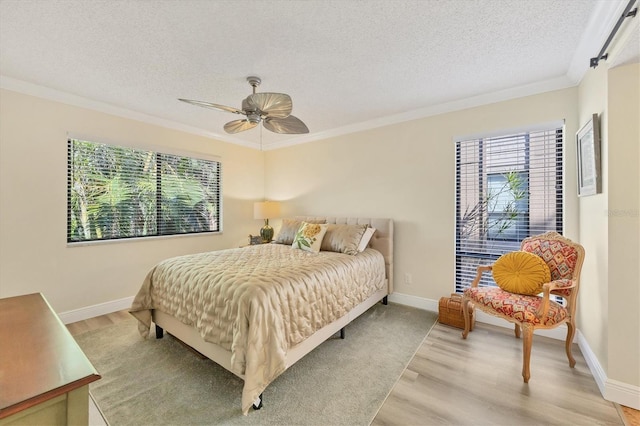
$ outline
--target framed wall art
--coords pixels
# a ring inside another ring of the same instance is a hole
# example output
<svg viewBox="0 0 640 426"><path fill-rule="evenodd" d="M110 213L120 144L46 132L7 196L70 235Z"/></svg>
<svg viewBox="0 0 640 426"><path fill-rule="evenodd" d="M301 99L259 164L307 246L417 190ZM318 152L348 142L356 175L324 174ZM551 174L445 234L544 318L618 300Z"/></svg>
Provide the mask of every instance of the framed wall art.
<svg viewBox="0 0 640 426"><path fill-rule="evenodd" d="M600 130L598 114L593 114L587 123L581 128L576 137L577 151L578 187L578 196L587 196L602 193L600 149L601 145Z"/></svg>

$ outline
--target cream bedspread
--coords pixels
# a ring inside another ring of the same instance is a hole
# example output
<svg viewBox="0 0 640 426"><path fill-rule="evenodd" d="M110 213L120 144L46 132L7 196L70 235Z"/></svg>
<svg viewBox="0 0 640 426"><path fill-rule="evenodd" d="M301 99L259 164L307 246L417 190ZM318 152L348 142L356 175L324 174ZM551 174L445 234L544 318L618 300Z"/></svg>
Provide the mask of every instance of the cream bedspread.
<svg viewBox="0 0 640 426"><path fill-rule="evenodd" d="M288 349L301 342L324 326L342 317L354 307L385 285L385 266L383 256L375 250L368 249L354 256L330 252L311 253L279 244L267 244L241 248L209 252L172 258L159 263L148 273L129 311L140 321L138 328L141 334L147 338L152 321L151 310L158 309L197 329L205 341L218 344L231 352L231 366L234 373L245 376L241 409L246 414L255 400L271 382L286 369L285 358Z"/></svg>

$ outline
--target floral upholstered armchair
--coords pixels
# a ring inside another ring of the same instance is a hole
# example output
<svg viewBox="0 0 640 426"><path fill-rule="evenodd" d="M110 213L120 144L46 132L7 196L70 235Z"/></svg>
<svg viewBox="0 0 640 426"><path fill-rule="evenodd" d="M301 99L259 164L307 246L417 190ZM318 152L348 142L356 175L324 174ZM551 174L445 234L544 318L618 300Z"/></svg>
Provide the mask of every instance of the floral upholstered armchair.
<svg viewBox="0 0 640 426"><path fill-rule="evenodd" d="M466 340L470 330L470 321L471 305L487 313L507 320L515 324L515 334L518 339L523 334L523 360L522 375L526 384L530 377L530 356L534 330L554 328L564 323L567 325L566 352L571 369L576 365L571 352L571 347L576 329L575 317L577 297L580 280L580 274L584 258L584 248L555 232L548 232L544 234L527 238L521 242L521 251L509 253L502 256L491 266L478 266L476 277L469 288L464 289L462 302L465 327L462 336ZM483 273L492 270L497 287L482 287L478 286ZM552 295L561 296L565 301L564 306L553 300Z"/></svg>

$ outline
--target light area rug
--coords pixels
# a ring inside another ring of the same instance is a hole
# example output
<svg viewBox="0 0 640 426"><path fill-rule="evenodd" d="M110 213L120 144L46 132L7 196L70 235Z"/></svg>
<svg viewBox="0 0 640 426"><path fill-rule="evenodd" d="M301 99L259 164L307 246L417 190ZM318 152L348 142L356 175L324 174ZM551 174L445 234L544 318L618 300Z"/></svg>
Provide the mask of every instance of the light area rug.
<svg viewBox="0 0 640 426"><path fill-rule="evenodd" d="M141 339L134 318L76 336L76 340L103 378L89 386L91 394L110 425L181 425L218 424L241 425L368 425L437 319L436 313L391 303L387 305L377 304L347 326L344 341L336 334L291 367L269 385L264 394L264 407L243 417L240 406L243 381L206 358L201 358L172 337Z"/></svg>

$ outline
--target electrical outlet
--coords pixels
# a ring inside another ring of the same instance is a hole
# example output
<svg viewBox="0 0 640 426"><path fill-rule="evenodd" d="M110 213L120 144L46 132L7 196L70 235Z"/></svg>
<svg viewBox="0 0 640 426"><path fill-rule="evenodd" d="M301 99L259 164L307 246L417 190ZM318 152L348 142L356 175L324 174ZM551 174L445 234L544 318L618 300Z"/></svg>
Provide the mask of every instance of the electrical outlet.
<svg viewBox="0 0 640 426"><path fill-rule="evenodd" d="M409 273L405 273L405 277L404 281L405 285L411 285L412 283L412 275Z"/></svg>

